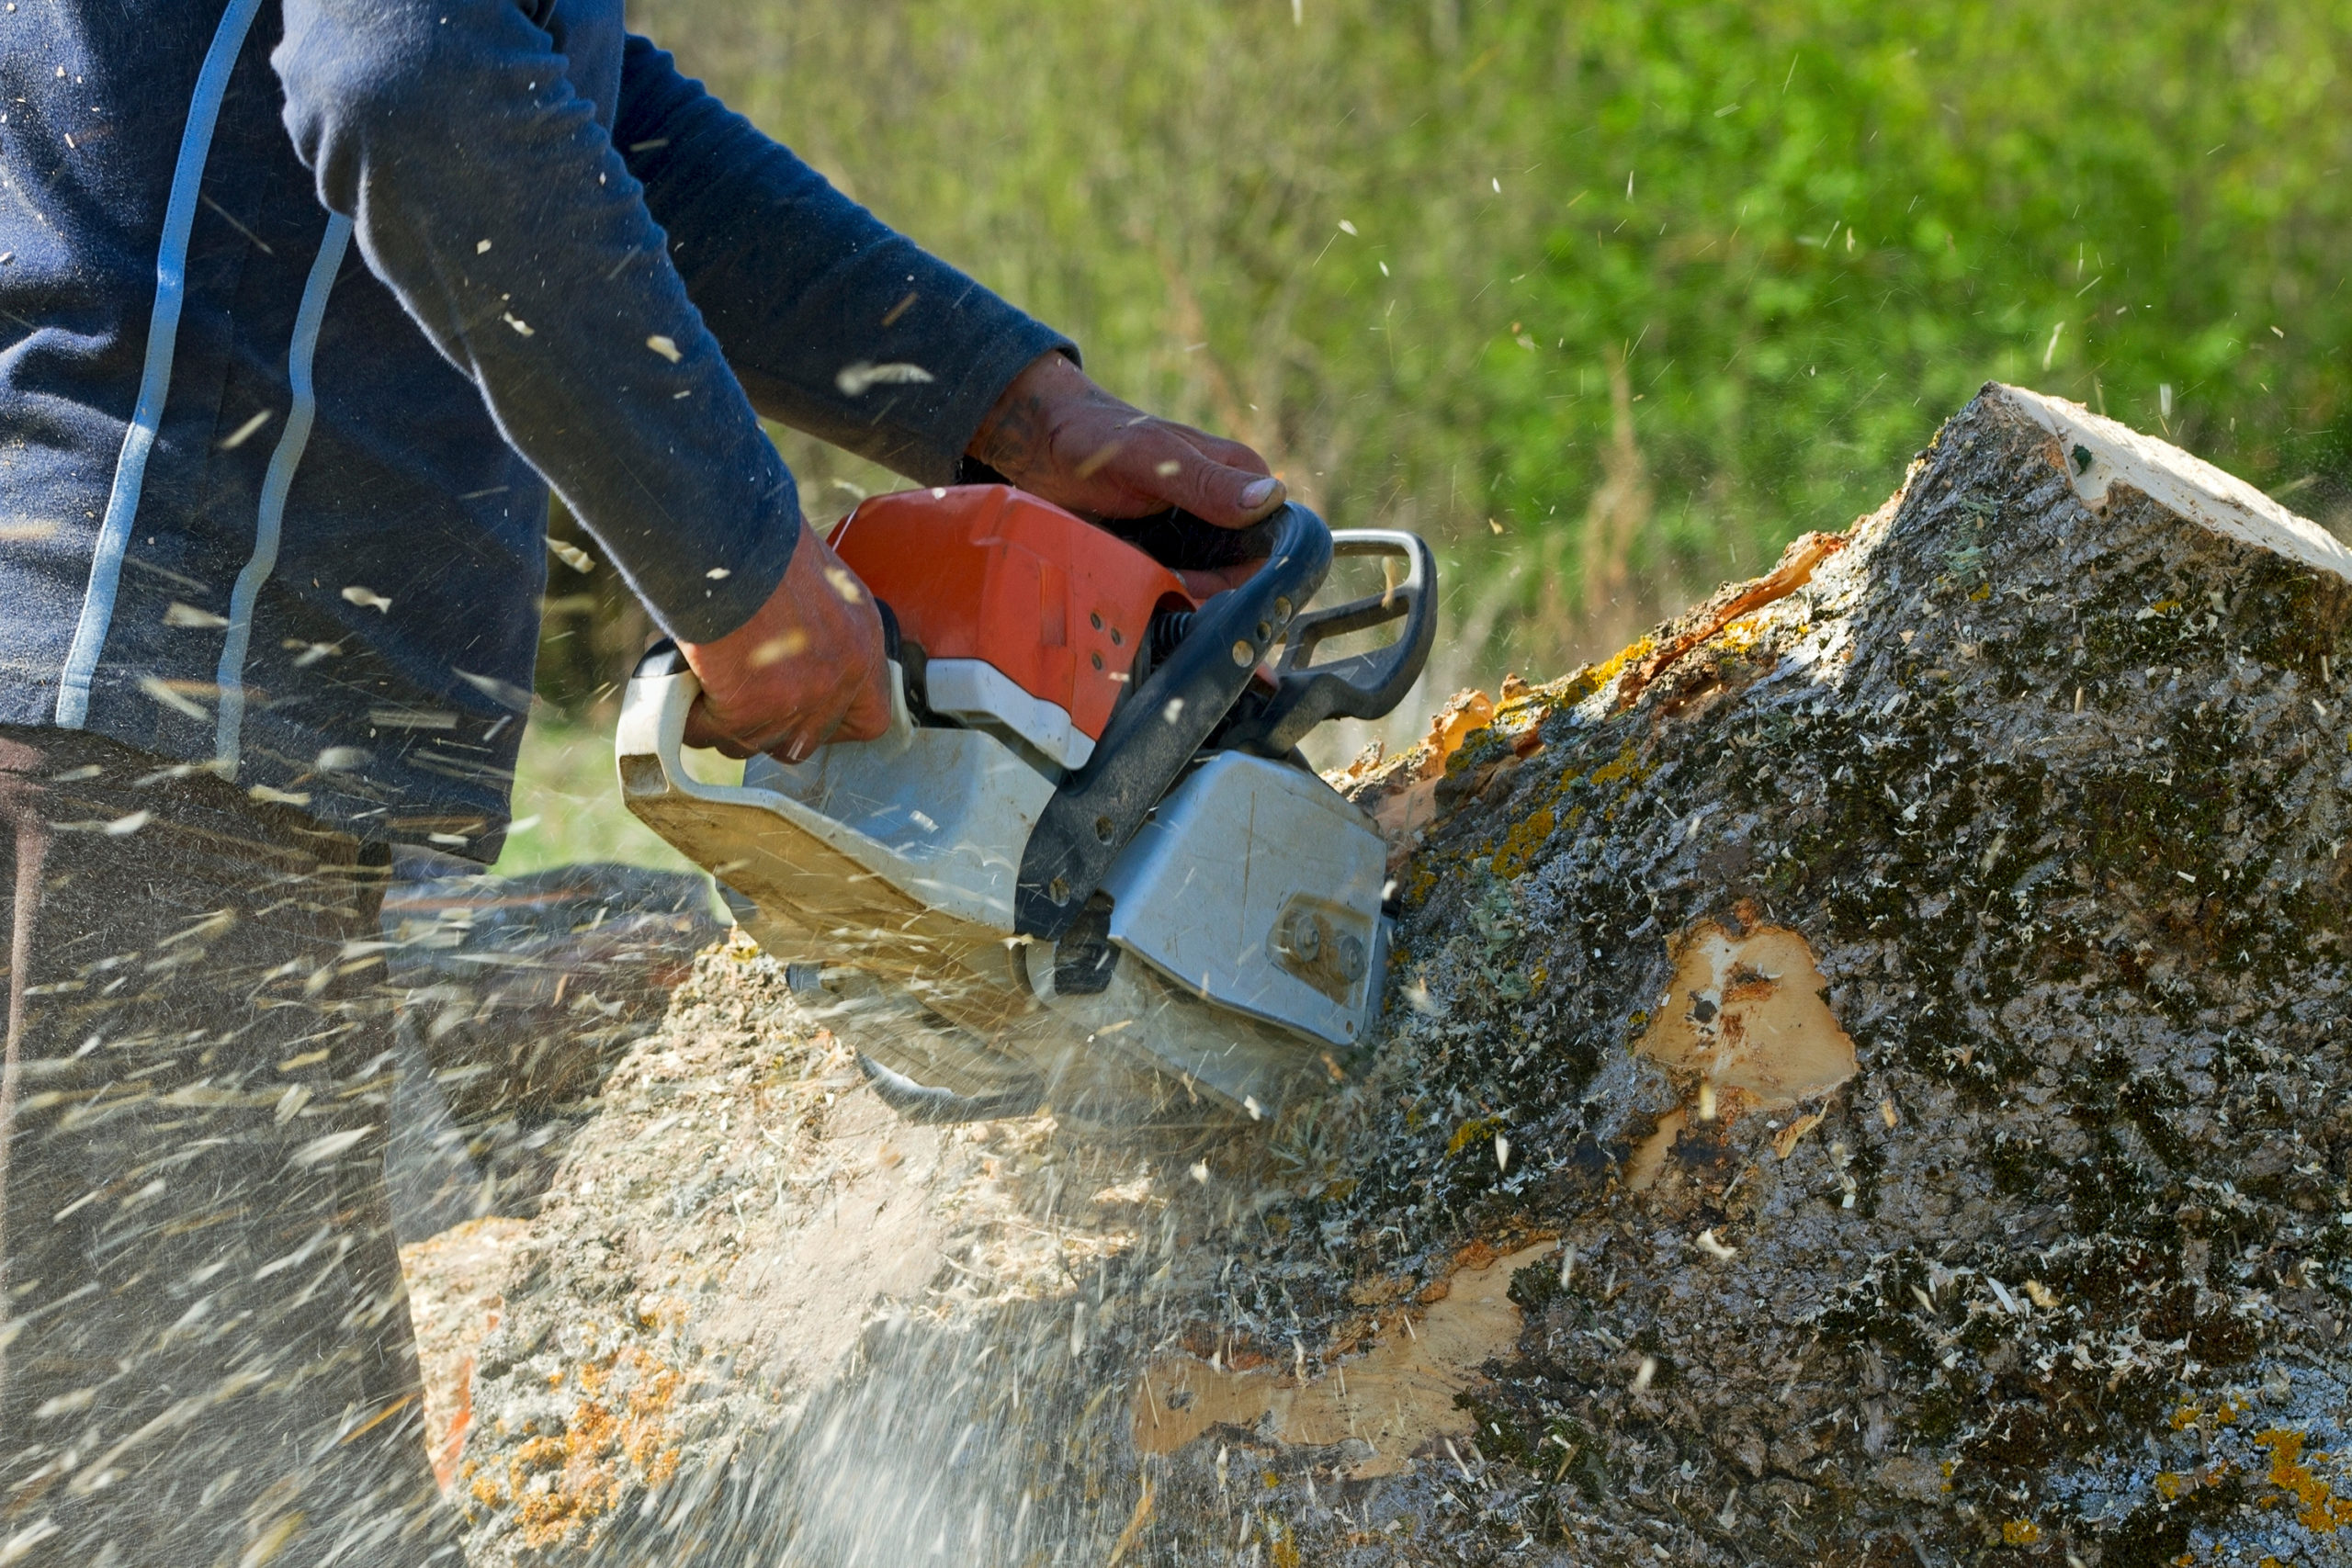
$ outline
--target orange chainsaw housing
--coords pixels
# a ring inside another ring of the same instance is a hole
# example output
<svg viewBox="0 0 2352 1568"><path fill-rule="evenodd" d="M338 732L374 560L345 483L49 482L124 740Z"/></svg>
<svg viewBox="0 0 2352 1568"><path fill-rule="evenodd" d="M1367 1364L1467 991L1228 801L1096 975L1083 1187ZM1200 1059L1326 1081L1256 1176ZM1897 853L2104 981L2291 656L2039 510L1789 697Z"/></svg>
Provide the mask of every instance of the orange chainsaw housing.
<svg viewBox="0 0 2352 1568"><path fill-rule="evenodd" d="M994 668L1030 696L1061 708L1090 741L1098 740L1132 678L1153 616L1159 610L1196 608L1180 578L1144 552L1052 503L1004 485L974 485L884 494L864 502L831 533L831 543L851 570L894 612L903 636L920 645L928 660L976 660Z"/></svg>

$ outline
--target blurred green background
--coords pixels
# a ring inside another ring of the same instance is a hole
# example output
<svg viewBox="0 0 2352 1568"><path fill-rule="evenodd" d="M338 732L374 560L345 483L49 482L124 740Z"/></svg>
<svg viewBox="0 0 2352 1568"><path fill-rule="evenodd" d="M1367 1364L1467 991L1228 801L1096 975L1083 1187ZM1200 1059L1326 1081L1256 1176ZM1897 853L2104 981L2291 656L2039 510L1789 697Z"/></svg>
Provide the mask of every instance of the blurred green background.
<svg viewBox="0 0 2352 1568"><path fill-rule="evenodd" d="M1721 579L1755 573L1797 531L1842 525L1888 495L1910 454L1987 378L2014 381L2075 399L2203 455L2332 526L2352 502L2345 347L2352 336L2352 130L2345 75L2352 0L2125 5L2117 0L1977 0L1911 7L1845 0L638 0L634 24L881 216L1079 339L1097 378L1140 403L1252 441L1334 525L1417 527L1445 553L1448 620L1425 697L1517 669L1545 675L1615 645ZM541 691L591 729L642 629L611 577L555 567ZM830 519L888 477L785 433L810 513Z"/></svg>

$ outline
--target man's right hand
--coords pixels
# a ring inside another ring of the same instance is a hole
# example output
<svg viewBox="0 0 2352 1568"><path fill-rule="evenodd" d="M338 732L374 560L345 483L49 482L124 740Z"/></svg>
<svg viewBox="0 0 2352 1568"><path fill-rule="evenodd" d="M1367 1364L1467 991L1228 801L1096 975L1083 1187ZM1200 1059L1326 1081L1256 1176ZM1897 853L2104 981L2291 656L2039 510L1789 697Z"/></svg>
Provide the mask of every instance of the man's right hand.
<svg viewBox="0 0 2352 1568"><path fill-rule="evenodd" d="M713 642L678 645L704 688L688 718L684 742L743 759L764 751L797 763L828 741L871 739L885 733L891 720L891 699L881 622L871 594L814 530L805 525L783 580L748 623Z"/></svg>

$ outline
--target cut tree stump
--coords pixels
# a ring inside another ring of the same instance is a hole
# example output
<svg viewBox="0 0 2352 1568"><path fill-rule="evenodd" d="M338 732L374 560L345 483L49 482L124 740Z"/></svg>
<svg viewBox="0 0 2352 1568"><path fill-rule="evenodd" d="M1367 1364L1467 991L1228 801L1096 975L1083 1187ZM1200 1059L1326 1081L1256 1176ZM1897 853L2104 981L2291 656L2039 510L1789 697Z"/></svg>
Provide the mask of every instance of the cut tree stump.
<svg viewBox="0 0 2352 1568"><path fill-rule="evenodd" d="M2338 686L2352 552L2227 475L2070 405L1991 386L1946 426L1889 504L1597 666L1539 687L1510 682L1477 724L1343 782L1408 838L1388 1039L1322 1101L1212 1145L1124 1149L1069 1138L1045 1118L947 1131L898 1124L858 1087L849 1054L745 946L714 951L613 1080L524 1245L476 1366L463 1478L474 1562L1912 1564L2314 1562L2352 1540L2345 1328L2352 1275L2345 924L2352 702Z"/></svg>

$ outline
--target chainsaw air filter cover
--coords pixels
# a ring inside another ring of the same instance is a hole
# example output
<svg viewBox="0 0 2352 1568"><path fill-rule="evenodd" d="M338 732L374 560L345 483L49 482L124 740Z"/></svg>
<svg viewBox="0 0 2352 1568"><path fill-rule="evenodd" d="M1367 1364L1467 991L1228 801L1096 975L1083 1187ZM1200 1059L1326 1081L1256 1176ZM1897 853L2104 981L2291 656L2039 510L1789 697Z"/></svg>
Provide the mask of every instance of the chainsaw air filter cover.
<svg viewBox="0 0 2352 1568"><path fill-rule="evenodd" d="M1050 503L1001 484L897 492L870 499L836 527L831 542L844 561L895 615L901 637L924 653L923 703L934 714L978 726L1001 725L1064 769L1082 768L1137 673L1155 615L1195 608L1180 578L1146 553Z"/></svg>

